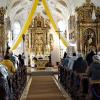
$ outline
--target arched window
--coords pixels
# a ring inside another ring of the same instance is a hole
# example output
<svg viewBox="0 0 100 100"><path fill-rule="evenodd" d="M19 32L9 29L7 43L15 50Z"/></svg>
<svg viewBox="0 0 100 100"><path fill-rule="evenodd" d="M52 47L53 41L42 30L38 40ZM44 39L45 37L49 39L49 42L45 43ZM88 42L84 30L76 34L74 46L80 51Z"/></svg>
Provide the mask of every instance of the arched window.
<svg viewBox="0 0 100 100"><path fill-rule="evenodd" d="M60 33L64 33L66 29L66 25L64 21L62 20L61 19L58 23L58 28L59 26L60 31L63 31Z"/></svg>
<svg viewBox="0 0 100 100"><path fill-rule="evenodd" d="M15 40L18 36L19 35L21 30L21 26L19 22L17 20L15 23L14 21L13 30L13 39Z"/></svg>

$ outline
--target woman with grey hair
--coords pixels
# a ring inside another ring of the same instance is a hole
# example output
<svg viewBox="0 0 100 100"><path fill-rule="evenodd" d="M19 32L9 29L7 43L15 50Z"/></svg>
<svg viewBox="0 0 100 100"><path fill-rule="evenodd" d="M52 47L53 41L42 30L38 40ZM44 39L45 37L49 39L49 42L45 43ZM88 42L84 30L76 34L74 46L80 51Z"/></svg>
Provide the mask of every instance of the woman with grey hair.
<svg viewBox="0 0 100 100"><path fill-rule="evenodd" d="M91 78L91 80L100 80L100 56L98 55L94 55L93 58L93 62L90 66L89 71L88 69L88 73Z"/></svg>
<svg viewBox="0 0 100 100"><path fill-rule="evenodd" d="M100 100L100 83L98 83L100 81L100 56L99 55L95 55L93 56L93 60L92 64L91 64L89 69L88 70L88 74L90 78L90 82L93 84L90 84L89 93L87 97L86 96L86 100ZM96 83L94 82L98 82Z"/></svg>

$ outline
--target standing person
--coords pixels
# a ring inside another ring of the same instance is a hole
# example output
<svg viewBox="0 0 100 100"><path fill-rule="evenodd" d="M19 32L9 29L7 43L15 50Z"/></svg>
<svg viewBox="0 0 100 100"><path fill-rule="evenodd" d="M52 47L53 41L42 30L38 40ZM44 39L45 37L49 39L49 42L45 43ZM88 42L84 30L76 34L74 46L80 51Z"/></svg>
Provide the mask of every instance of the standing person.
<svg viewBox="0 0 100 100"><path fill-rule="evenodd" d="M21 54L19 54L18 57L19 62L19 66L24 66L24 59L23 59Z"/></svg>

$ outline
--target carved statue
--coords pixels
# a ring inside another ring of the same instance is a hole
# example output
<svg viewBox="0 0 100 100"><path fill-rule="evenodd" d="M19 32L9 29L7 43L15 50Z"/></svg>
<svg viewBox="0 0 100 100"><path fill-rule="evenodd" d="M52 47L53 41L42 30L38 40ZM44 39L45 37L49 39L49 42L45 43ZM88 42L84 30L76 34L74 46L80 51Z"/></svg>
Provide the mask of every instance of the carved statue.
<svg viewBox="0 0 100 100"><path fill-rule="evenodd" d="M43 39L42 35L39 36L38 34L35 41L35 46L36 44L35 49L36 55L43 55L43 46L44 42L43 44Z"/></svg>
<svg viewBox="0 0 100 100"><path fill-rule="evenodd" d="M94 35L95 34L91 33L88 40L88 44L91 45L93 44L93 41Z"/></svg>

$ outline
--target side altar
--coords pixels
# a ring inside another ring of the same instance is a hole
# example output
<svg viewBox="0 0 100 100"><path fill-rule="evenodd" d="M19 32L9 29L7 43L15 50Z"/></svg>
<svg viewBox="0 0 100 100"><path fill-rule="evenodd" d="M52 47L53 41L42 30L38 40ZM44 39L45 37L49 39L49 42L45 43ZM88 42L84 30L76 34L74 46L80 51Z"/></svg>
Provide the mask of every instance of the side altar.
<svg viewBox="0 0 100 100"><path fill-rule="evenodd" d="M50 36L51 34L49 32L50 27L48 19L44 19L39 13L37 16L35 16L31 23L29 27L28 32L25 37L26 44L25 48L26 46L26 50L30 56L33 56L33 58L31 58L32 60L35 56L36 59L37 57L36 65L37 63L37 68L45 68L45 64L48 63L49 59L48 61L48 57L50 54L50 46L51 48L50 44L51 46L50 41Z"/></svg>

